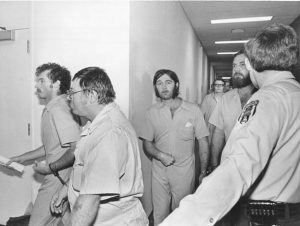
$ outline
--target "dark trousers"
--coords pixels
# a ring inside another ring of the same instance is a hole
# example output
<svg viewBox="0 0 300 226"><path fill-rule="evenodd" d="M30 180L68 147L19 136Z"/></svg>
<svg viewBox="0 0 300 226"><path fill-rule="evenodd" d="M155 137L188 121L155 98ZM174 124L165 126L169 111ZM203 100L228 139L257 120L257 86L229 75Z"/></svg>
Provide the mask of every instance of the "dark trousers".
<svg viewBox="0 0 300 226"><path fill-rule="evenodd" d="M246 208L246 204L242 202L238 202L232 209L232 210L225 215L222 219L215 224L215 226L276 226L274 225L260 223L257 223L251 222L249 217L248 217ZM278 226L300 226L300 212L298 215L284 219L279 219L277 224L275 225Z"/></svg>

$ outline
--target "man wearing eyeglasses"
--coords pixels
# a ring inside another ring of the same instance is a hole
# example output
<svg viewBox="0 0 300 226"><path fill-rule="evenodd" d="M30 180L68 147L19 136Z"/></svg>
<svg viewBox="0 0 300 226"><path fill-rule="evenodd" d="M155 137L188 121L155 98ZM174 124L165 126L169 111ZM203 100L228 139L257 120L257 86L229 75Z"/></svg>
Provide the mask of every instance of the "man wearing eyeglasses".
<svg viewBox="0 0 300 226"><path fill-rule="evenodd" d="M36 94L39 100L40 104L45 105L42 116L41 123L41 136L43 145L33 151L27 152L19 156L12 157L8 165L12 162L16 162L23 163L43 157L45 157L45 162L36 162L34 168L38 173L46 175L39 189L31 214L29 226L44 226L49 225L53 226L61 224L61 217L52 215L49 207L52 197L56 191L62 187L69 177L70 169L61 170L58 174L56 167L50 165L63 156L74 151L76 142L79 138L80 128L78 124L74 119L65 94L70 87L71 78L70 73L66 68L55 63L48 63L40 66L36 69L36 77L35 82ZM62 168L66 168L72 165L73 161L71 156L71 159L65 159Z"/></svg>
<svg viewBox="0 0 300 226"><path fill-rule="evenodd" d="M143 184L140 155L138 146L138 142L136 134L131 124L114 101L115 97L115 92L108 76L105 71L97 67L89 67L81 70L75 74L72 82L71 89L68 96L72 110L76 114L88 118L90 122L81 134L75 150L75 160L68 188L66 186L53 197L51 205L51 210L55 213L61 213L61 202L68 197L71 208L71 217L69 225L76 226L100 225L113 226L121 225L140 226L144 226L148 225L148 220L146 215L138 198L142 196L143 192Z"/></svg>
<svg viewBox="0 0 300 226"><path fill-rule="evenodd" d="M205 121L210 133L209 137L208 138L209 145L211 144L211 140L214 127L213 125L209 123L209 119L213 111L217 104L220 100L223 94L225 82L221 79L215 79L212 86L213 90L213 92L205 96L200 106L200 108L204 116Z"/></svg>

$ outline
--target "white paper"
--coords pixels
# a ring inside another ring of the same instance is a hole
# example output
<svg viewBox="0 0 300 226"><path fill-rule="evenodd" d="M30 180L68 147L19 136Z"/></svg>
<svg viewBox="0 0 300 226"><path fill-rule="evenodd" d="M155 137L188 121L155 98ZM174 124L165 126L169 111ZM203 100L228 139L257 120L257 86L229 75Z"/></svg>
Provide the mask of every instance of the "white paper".
<svg viewBox="0 0 300 226"><path fill-rule="evenodd" d="M2 165L8 168L11 168L21 173L23 173L24 169L24 165L14 162L13 162L8 166L5 164L11 160L5 157L1 156L0 157L0 165Z"/></svg>

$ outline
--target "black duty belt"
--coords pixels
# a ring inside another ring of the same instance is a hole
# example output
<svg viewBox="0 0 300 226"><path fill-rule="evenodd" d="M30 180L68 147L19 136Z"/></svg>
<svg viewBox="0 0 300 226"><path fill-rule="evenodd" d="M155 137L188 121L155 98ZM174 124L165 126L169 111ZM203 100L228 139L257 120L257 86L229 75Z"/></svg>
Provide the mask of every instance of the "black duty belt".
<svg viewBox="0 0 300 226"><path fill-rule="evenodd" d="M249 200L247 203L247 213L249 217L251 222L260 224L269 225L275 225L280 221L288 220L300 216L300 203L287 203L268 201Z"/></svg>

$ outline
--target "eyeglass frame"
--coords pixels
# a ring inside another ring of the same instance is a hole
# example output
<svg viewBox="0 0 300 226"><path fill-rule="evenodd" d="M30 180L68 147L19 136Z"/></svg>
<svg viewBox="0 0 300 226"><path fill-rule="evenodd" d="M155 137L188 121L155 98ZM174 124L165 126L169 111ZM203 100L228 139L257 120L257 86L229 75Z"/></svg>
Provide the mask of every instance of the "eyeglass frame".
<svg viewBox="0 0 300 226"><path fill-rule="evenodd" d="M214 84L215 87L224 87L226 85L224 84Z"/></svg>
<svg viewBox="0 0 300 226"><path fill-rule="evenodd" d="M92 89L81 89L83 90L75 91L67 90L66 94L66 98L69 100L72 100L72 96L77 93L84 92L88 90L90 91Z"/></svg>

